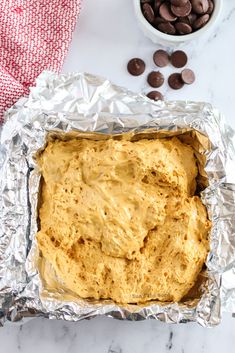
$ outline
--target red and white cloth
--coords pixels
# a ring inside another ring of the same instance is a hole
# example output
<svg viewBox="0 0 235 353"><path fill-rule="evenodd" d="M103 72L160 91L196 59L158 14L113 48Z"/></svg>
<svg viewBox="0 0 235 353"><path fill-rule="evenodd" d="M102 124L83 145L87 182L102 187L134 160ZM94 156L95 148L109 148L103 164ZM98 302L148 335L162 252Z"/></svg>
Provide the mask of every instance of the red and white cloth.
<svg viewBox="0 0 235 353"><path fill-rule="evenodd" d="M45 69L60 71L68 49L76 23L80 8L80 0L0 0L0 123L3 119L3 114L5 110L11 106L23 95L27 94L29 86L33 85L36 77Z"/></svg>

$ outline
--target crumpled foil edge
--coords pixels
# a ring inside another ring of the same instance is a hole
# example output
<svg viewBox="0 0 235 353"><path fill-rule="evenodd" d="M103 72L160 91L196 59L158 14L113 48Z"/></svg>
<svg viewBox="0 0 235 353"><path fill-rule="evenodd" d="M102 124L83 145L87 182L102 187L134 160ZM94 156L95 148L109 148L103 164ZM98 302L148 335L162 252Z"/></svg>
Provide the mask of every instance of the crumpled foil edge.
<svg viewBox="0 0 235 353"><path fill-rule="evenodd" d="M152 102L146 97L117 86L102 78L88 74L75 73L60 75L46 71L38 77L36 87L32 88L28 99L22 99L8 111L1 138L0 156L0 209L1 213L0 218L2 229L0 229L0 323L3 324L5 320L16 321L29 317L39 316L73 321L103 315L120 319L139 320L152 318L166 322L176 323L193 321L208 327L218 324L220 320L221 307L230 310L235 298L234 270L235 252L235 177L233 169L234 157L234 135L232 129L227 126L218 111L206 103L183 101L161 102ZM192 128L210 137L211 150L207 152L207 161L205 169L209 179L209 186L202 192L202 197L212 221L211 248L207 261L208 273L208 287L196 305L188 305L173 303L161 305L154 303L144 307L136 305L120 306L109 301L94 303L85 300L63 301L50 295L42 296L42 285L35 261L37 249L35 238L37 230L37 204L40 175L32 155L45 144L47 133L51 131L66 132L73 130L86 131L96 131L108 133L119 133L132 130L139 131L148 128L159 130L177 131L186 128Z"/></svg>

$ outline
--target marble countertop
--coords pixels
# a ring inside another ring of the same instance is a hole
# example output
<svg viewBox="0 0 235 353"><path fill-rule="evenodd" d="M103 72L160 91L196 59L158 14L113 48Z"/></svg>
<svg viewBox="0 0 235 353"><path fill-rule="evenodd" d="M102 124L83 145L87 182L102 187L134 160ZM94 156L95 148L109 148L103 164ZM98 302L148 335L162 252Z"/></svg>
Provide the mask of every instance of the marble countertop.
<svg viewBox="0 0 235 353"><path fill-rule="evenodd" d="M75 353L143 353L166 352L179 353L210 352L217 353L234 351L234 344L233 339L235 327L235 321L230 314L224 314L221 325L213 329L205 329L196 324L178 325L167 325L152 320L140 322L124 322L106 318L98 318L88 321L87 320L76 323L38 319L31 320L24 324L6 324L0 331L0 352L14 353L18 352L29 353L53 352L60 353L64 352ZM84 71L107 77L115 83L129 88L137 92L146 92L150 90L146 84L146 76L132 77L126 72L126 64L129 59L137 56L143 58L146 62L148 71L153 70L152 54L159 47L149 41L138 28L134 15L131 0L83 0L81 13L70 50L62 71ZM235 10L235 3L231 0L225 0L222 19L218 28L210 37L189 45L186 48L189 58L188 66L195 71L197 79L194 85L185 87L179 91L170 90L165 84L161 90L166 99L183 99L207 101L218 107L225 116L228 122L235 128L235 120L234 116L235 104L234 84L235 72L234 60L235 56L234 32ZM166 77L175 70L171 67L167 67L162 70Z"/></svg>
<svg viewBox="0 0 235 353"><path fill-rule="evenodd" d="M9 324L0 329L0 349L1 353L16 353L20 352L27 353L115 353L163 353L167 352L174 353L222 353L234 352L234 341L235 319L228 314L226 314L220 326L212 329L206 329L195 324L169 325L152 320L137 322L130 322L120 321L108 318L97 318L74 323L42 319L34 319L23 325L15 324L16 325Z"/></svg>

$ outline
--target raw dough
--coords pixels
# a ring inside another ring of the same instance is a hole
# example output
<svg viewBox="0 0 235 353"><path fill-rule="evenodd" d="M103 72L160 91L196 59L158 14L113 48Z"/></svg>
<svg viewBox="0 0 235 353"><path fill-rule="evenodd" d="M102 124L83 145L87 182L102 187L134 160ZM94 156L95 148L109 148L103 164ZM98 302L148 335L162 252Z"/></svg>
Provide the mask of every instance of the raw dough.
<svg viewBox="0 0 235 353"><path fill-rule="evenodd" d="M42 205L40 209L40 222L41 228L37 235L39 247L43 255L53 266L58 276L68 288L83 298L110 298L119 303L137 303L151 300L170 301L180 301L195 283L205 261L208 251L208 234L210 227L206 211L199 197L195 196L197 169L193 149L176 138L148 140L144 139L134 142L126 140L112 140L95 141L87 139L49 142L46 148L38 160L43 175L42 194Z"/></svg>

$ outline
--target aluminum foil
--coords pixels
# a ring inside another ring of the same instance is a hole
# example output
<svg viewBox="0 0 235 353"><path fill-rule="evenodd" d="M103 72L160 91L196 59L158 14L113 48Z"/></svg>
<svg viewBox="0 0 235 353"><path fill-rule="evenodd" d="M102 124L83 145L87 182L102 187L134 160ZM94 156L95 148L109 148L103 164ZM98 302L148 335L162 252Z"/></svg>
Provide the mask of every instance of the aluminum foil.
<svg viewBox="0 0 235 353"><path fill-rule="evenodd" d="M88 74L77 73L61 75L50 72L43 72L37 80L36 87L32 88L28 99L22 99L8 111L5 124L2 131L0 153L0 222L0 323L38 316L74 321L102 315L120 319L133 320L154 319L174 323L195 321L204 326L210 327L219 323L222 309L231 310L235 301L235 187L233 131L226 125L218 111L212 108L210 104L180 101L166 102L153 102L145 97L114 85L107 80ZM181 134L186 131L196 134L199 148L203 137L209 138L210 147L203 152L206 157L205 169L209 184L202 194L202 199L207 208L212 224L210 252L207 259L207 269L206 282L201 289L201 295L199 299L188 300L183 303L167 303L151 302L141 305L129 305L121 306L107 300L95 301L76 298L63 289L56 291L45 285L38 268L39 255L35 235L38 229L37 216L37 209L40 181L40 174L34 158L35 153L44 146L49 133L60 134L72 131L89 132L98 132L114 134L130 131L140 132L146 129L152 129L161 133Z"/></svg>

